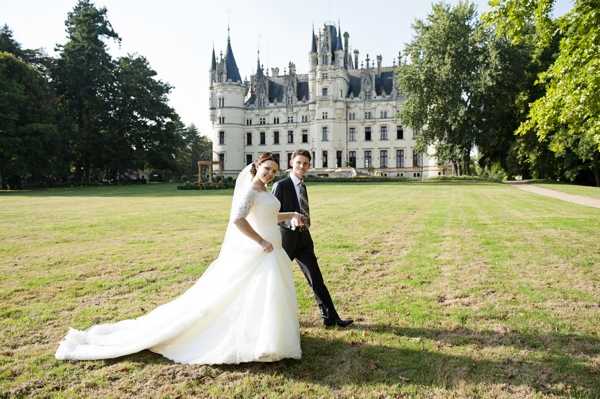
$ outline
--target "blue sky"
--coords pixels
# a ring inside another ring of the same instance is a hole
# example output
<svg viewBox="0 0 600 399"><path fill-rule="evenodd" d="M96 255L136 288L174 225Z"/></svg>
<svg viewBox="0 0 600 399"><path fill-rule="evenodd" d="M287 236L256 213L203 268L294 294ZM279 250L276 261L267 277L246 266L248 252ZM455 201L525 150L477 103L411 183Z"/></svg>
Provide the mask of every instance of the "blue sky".
<svg viewBox="0 0 600 399"><path fill-rule="evenodd" d="M268 68L278 66L282 72L290 61L295 62L299 74L308 72L308 55L312 25L317 28L325 22L340 22L342 31L349 31L351 48L360 50L362 60L368 52L372 60L377 53L383 55L383 65L391 65L393 59L413 35L412 24L415 20L425 18L431 9L431 1L408 1L308 0L295 2L268 0L224 0L207 2L183 0L96 0L95 5L107 7L109 20L122 39L121 46L111 46L111 53L115 56L136 53L147 57L160 78L174 86L170 102L186 124L195 123L203 134L208 134L210 127L208 116L208 72L213 42L217 52L225 49L228 23L230 25L232 45L242 78L255 72L257 49L260 49L262 63ZM0 24L8 24L17 40L26 48L44 48L51 55L56 43L64 43L66 38L64 23L67 13L75 6L76 0L0 0ZM558 0L554 15L563 15L572 5L572 0ZM480 13L488 9L487 0L475 1ZM454 4L459 1L453 0L446 3Z"/></svg>

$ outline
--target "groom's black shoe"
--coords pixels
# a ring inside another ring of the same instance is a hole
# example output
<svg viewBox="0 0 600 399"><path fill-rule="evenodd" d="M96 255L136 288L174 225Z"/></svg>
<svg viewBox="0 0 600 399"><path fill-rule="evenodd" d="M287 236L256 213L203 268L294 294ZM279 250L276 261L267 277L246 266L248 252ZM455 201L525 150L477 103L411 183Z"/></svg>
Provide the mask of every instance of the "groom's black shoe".
<svg viewBox="0 0 600 399"><path fill-rule="evenodd" d="M352 324L354 320L350 319L342 319L339 318L335 319L324 319L324 325L327 327L331 327L335 326L342 327L346 327Z"/></svg>

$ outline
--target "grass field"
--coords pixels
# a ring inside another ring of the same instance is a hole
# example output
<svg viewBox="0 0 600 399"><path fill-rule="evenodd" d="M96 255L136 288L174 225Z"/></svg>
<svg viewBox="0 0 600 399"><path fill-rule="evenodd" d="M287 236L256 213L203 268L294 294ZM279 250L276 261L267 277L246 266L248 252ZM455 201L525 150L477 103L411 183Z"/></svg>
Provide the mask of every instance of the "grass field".
<svg viewBox="0 0 600 399"><path fill-rule="evenodd" d="M69 326L85 328L93 324L138 316L189 288L216 255L226 226L231 191L177 191L173 185L63 189L36 192L0 193L0 397L242 397L507 398L600 398L600 210L530 194L502 184L471 183L395 184L314 184L309 187L313 223L312 232L325 279L341 314L357 319L352 329L323 329L311 293L297 266L294 270L300 309L303 360L213 367L174 364L148 351L109 361L66 362L54 360L54 350Z"/></svg>

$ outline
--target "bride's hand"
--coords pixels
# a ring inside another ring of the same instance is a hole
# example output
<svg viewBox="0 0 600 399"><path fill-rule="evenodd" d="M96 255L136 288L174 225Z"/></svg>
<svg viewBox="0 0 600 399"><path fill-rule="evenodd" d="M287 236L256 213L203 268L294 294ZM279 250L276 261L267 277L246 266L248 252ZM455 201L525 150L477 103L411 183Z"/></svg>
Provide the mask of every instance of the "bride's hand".
<svg viewBox="0 0 600 399"><path fill-rule="evenodd" d="M270 242L263 239L259 242L259 244L263 249L263 251L268 253L273 251L273 246Z"/></svg>

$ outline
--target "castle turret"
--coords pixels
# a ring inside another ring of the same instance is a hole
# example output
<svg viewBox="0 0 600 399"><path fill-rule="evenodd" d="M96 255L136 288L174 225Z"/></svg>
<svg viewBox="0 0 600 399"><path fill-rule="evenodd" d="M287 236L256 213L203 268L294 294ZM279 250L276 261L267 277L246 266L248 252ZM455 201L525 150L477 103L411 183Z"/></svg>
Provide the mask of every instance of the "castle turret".
<svg viewBox="0 0 600 399"><path fill-rule="evenodd" d="M242 128L244 116L244 100L248 87L242 81L232 49L230 36L228 32L225 56L217 62L213 51L211 63L211 77L212 85L210 89L210 111L213 130L212 134L213 146L213 159L220 162L219 168L226 175L234 175L243 168L244 164L243 129Z"/></svg>

